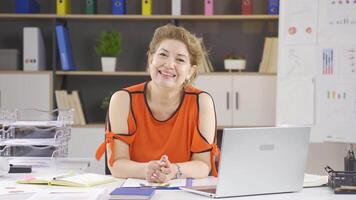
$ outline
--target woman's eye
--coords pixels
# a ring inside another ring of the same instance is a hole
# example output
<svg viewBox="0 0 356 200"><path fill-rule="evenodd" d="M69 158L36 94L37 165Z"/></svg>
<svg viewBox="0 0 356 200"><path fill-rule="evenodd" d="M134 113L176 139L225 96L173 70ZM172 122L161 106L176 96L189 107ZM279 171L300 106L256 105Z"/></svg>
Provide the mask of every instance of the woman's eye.
<svg viewBox="0 0 356 200"><path fill-rule="evenodd" d="M166 57L167 55L165 53L161 53L158 55Z"/></svg>
<svg viewBox="0 0 356 200"><path fill-rule="evenodd" d="M183 59L177 59L178 62L183 63L186 61Z"/></svg>

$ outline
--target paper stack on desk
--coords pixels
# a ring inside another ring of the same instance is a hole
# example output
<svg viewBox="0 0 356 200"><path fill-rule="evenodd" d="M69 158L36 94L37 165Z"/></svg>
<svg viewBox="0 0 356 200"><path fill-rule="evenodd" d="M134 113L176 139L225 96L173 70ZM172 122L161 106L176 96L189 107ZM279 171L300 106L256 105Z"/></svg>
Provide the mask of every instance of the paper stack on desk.
<svg viewBox="0 0 356 200"><path fill-rule="evenodd" d="M328 176L324 176L308 174L305 174L304 176L304 180L303 187L317 187L326 185L328 182Z"/></svg>

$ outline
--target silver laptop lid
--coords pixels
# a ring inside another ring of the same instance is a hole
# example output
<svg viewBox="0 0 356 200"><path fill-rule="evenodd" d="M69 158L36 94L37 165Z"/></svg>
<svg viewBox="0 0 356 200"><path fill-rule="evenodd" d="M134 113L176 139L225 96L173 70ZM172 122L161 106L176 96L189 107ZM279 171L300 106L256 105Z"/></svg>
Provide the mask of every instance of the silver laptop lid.
<svg viewBox="0 0 356 200"><path fill-rule="evenodd" d="M275 193L298 191L302 189L309 143L310 127L260 127L258 128L232 128L223 130L223 136L220 163L218 180L216 193L216 197L240 196L249 195Z"/></svg>

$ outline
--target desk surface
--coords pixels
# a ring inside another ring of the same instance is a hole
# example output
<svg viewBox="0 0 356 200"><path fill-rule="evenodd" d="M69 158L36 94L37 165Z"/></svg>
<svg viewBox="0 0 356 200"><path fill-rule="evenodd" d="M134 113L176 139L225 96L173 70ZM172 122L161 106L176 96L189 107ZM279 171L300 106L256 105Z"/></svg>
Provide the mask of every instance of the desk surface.
<svg viewBox="0 0 356 200"><path fill-rule="evenodd" d="M251 196L241 197L228 198L226 199L253 200L352 200L356 199L356 195L338 195L334 194L330 188L326 187L318 187L316 188L306 188L299 192L291 193L264 195ZM157 190L152 200L181 200L192 199L196 200L211 199L211 198L190 193L184 191L176 190ZM115 188L120 186L124 181L124 179L117 179L117 181L113 183L97 186L92 188L105 188L105 191L103 195L99 198L103 200L109 198L108 194ZM0 177L0 187L7 184L15 184L16 180L18 180L27 174L7 174L7 175ZM5 198L9 200L21 200L29 198L33 194L21 194L23 195L0 196L0 199ZM51 186L41 185L36 186L32 185L25 185L21 184L21 187L35 187L39 189L47 189L54 188L58 189L63 188L68 189L68 187ZM32 175L41 174L49 171L44 169L34 169ZM212 181L213 183L213 178L207 178L206 181Z"/></svg>

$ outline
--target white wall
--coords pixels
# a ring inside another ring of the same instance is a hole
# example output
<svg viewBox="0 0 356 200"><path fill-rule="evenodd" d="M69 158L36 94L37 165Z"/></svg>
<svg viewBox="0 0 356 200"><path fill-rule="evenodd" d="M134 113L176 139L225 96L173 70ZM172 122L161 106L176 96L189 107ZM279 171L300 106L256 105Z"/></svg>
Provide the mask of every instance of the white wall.
<svg viewBox="0 0 356 200"><path fill-rule="evenodd" d="M327 164L328 165L335 170L344 170L344 158L346 154L348 147L346 144L340 143L311 143L309 147L309 152L306 172L309 173L314 174L325 175L325 171L324 168Z"/></svg>

